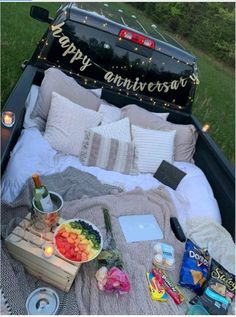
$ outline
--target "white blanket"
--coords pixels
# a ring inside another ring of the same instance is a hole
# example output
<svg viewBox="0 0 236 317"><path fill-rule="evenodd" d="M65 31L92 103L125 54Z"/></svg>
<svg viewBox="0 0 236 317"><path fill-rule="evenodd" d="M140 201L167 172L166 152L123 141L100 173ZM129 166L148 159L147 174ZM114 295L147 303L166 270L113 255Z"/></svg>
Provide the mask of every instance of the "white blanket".
<svg viewBox="0 0 236 317"><path fill-rule="evenodd" d="M54 150L36 128L28 128L23 131L14 149L11 154L11 157L5 172L2 178L2 200L9 203L14 201L20 193L27 180L32 174L36 172L42 175L48 175L64 171L67 167L71 166L96 176L101 182L116 186L122 187L124 191L129 191L139 187L145 190L152 189L158 187L161 183L150 174L140 174L136 176L125 175L117 172L107 171L97 167L88 167L81 164L78 157L68 155L64 155ZM177 210L179 220L182 225L189 219L203 217L221 224L221 218L218 205L215 199L211 188L203 172L194 164L182 162L174 162L174 165L187 173L180 183L176 190L174 190L167 186L165 186L171 196Z"/></svg>

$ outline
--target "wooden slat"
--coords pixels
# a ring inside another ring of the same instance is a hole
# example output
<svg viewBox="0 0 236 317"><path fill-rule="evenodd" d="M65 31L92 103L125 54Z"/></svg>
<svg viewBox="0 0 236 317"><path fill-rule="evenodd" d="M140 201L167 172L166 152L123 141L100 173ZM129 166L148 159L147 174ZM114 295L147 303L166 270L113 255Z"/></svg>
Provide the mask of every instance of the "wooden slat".
<svg viewBox="0 0 236 317"><path fill-rule="evenodd" d="M63 258L58 253L49 258L44 258L43 253L42 246L45 242L45 234L32 228L31 216L30 212L20 223L6 239L6 246L13 257L22 262L29 273L45 281L66 292L68 292L81 265L73 263ZM53 235L56 229L55 227L51 232L46 232L46 241L53 241ZM59 224L63 223L65 219L59 218Z"/></svg>
<svg viewBox="0 0 236 317"><path fill-rule="evenodd" d="M41 275L49 278L56 281L60 284L63 285L72 284L73 280L73 276L67 276L63 273L64 274L58 274L57 275L58 271L53 271L48 268L40 266L38 263L35 263L31 261L24 259L24 266L29 272L29 270L33 270L34 272L38 272L38 275ZM13 257L18 260L22 262L22 257L20 254L14 253Z"/></svg>
<svg viewBox="0 0 236 317"><path fill-rule="evenodd" d="M44 281L52 285L65 292L69 292L70 289L72 284L73 284L73 281L70 283L65 284L61 283L57 280L54 280L47 276L40 273L39 272L38 270L35 270L31 268L26 266L26 270L31 274Z"/></svg>
<svg viewBox="0 0 236 317"><path fill-rule="evenodd" d="M18 249L23 254L27 253L27 256L31 256L33 258L31 259L36 258L36 261L45 262L48 264L53 265L55 266L55 270L57 268L61 269L65 272L70 274L73 275L77 274L79 268L75 266L54 255L52 257L48 258L44 258L42 254L42 250L38 247L32 247L27 241L23 240L19 242L14 242L14 238L15 240L16 238L12 233L7 239L8 244L8 248L16 251L16 253Z"/></svg>

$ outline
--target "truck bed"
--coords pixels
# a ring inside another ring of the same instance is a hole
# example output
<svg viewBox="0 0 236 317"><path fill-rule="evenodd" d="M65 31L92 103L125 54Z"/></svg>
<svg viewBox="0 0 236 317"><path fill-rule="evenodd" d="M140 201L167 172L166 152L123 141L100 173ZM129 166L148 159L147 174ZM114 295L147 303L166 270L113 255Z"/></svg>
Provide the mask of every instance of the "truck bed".
<svg viewBox="0 0 236 317"><path fill-rule="evenodd" d="M225 227L235 240L235 176L234 169L226 159L221 151L209 135L201 130L201 126L198 120L192 114L182 113L168 108L169 114L168 121L181 124L193 124L196 128L199 134L194 157L195 163L203 171L211 186L215 197L218 203L221 212L222 224ZM2 126L1 140L2 144L1 161L1 170L3 174L10 156L10 152L16 143L22 129L25 110L25 102L32 84L40 85L44 75L43 70L33 66L28 65L8 99L5 105L4 111L14 111L16 118L16 123L11 129ZM122 96L107 90L103 90L102 98L119 107L134 103L148 110L154 111L154 107L148 103L141 102L129 96ZM157 106L155 109L159 112L165 112L166 110Z"/></svg>

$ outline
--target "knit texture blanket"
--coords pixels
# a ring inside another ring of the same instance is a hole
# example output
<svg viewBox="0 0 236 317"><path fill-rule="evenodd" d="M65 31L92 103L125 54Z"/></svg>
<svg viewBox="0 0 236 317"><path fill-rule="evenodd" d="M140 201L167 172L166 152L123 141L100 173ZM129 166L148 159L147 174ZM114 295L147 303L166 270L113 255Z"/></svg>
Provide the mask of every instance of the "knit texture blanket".
<svg viewBox="0 0 236 317"><path fill-rule="evenodd" d="M177 283L183 255L184 247L184 243L179 242L175 237L170 227L170 217L175 215L175 208L168 194L162 186L154 190L144 191L140 189L136 189L130 192L113 195L77 200L66 203L63 209L63 217L68 219L77 217L89 220L97 226L105 238L105 227L102 210L105 206L110 212L114 237L117 243L117 247L121 251L126 268L125 269L130 278L131 284L131 290L128 294L120 295L108 294L104 292L98 291L97 284L95 277L96 269L96 260L83 265L75 281L76 298L81 314L96 314L135 315L139 314L160 315L185 314L188 306L184 303L178 306L170 299L165 303L154 301L151 300L145 273L152 269L152 259L154 254L153 247L156 241L145 241L134 243L127 243L119 223L119 217L125 215L138 215L153 214L164 234L164 242L171 244L175 250L176 265L174 271L169 273L173 281ZM193 294L189 290L184 290L187 299L193 298Z"/></svg>

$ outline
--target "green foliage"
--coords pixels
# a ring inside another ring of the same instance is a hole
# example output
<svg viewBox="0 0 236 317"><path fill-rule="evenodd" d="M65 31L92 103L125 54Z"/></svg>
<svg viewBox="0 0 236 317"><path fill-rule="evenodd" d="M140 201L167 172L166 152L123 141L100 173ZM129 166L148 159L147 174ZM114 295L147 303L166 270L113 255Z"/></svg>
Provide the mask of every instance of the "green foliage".
<svg viewBox="0 0 236 317"><path fill-rule="evenodd" d="M235 9L234 5L227 5L221 2L169 2L162 3L158 2L154 3L145 3L145 6L137 5L134 6L142 8L149 16L151 14L153 21L159 25L176 34L187 39L190 43L199 48L212 55L219 60L224 62L230 66L234 66L235 38Z"/></svg>

